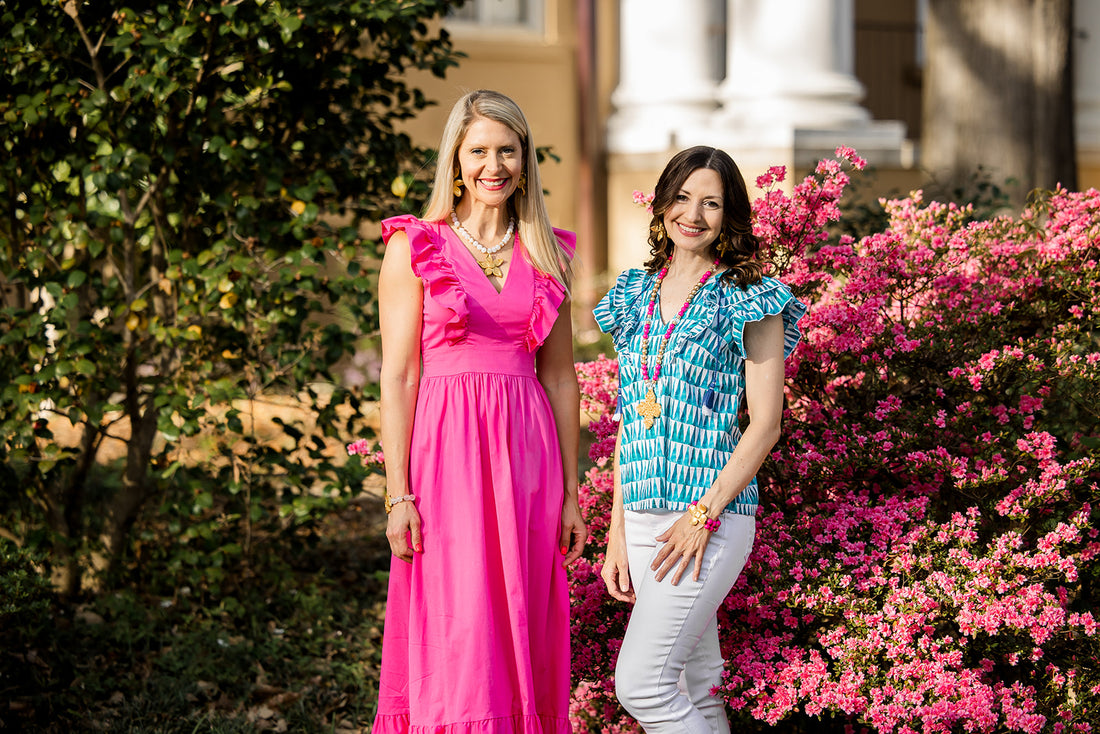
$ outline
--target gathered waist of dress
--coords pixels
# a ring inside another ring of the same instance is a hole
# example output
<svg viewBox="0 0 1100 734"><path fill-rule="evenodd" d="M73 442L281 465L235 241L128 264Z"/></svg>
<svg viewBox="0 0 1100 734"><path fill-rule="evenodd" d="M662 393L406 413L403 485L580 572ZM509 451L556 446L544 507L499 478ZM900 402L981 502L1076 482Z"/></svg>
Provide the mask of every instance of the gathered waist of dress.
<svg viewBox="0 0 1100 734"><path fill-rule="evenodd" d="M435 348L422 354L423 364L422 377L431 377L470 373L483 373L531 377L535 377L535 354L514 345L502 345L498 347L468 344L461 344L447 347Z"/></svg>

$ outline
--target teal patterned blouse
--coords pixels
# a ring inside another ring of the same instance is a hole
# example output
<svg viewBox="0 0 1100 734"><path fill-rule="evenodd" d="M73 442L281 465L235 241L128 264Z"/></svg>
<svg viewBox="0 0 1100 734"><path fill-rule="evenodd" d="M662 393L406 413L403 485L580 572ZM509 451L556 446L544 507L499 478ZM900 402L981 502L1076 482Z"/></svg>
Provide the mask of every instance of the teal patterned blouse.
<svg viewBox="0 0 1100 734"><path fill-rule="evenodd" d="M762 320L766 315L782 315L784 326L784 358L790 355L801 337L797 324L807 309L782 282L769 277L747 288L713 277L700 289L668 342L656 391L662 413L651 429L646 429L635 405L645 397L640 358L645 313L656 276L635 268L621 274L615 285L594 310L596 321L603 331L611 334L618 354L620 386L619 401L623 431L619 466L624 505L627 509L683 511L707 491L729 459L741 435L737 416L745 391L743 330L747 322ZM755 517L759 500L756 477L727 507L725 511ZM656 308L650 332L649 358L651 371L661 338L667 328Z"/></svg>

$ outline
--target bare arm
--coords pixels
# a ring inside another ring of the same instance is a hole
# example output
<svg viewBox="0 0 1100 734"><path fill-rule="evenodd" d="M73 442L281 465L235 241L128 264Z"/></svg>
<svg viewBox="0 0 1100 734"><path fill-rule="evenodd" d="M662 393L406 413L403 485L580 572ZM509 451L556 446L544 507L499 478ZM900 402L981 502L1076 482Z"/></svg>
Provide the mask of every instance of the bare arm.
<svg viewBox="0 0 1100 734"><path fill-rule="evenodd" d="M381 399L381 438L385 459L388 497L395 498L409 494L410 441L420 378L420 344L422 324L423 283L412 270L408 238L404 232L396 232L390 238L382 263L379 279L379 303L382 349L382 363L380 377ZM393 555L410 562L420 547L420 517L412 501L395 504L388 520L387 535ZM407 535L412 532L412 549L408 545Z"/></svg>
<svg viewBox="0 0 1100 734"><path fill-rule="evenodd" d="M578 491L579 411L579 388L573 359L570 302L567 298L561 305L553 328L537 354L537 375L551 405L560 446L563 475L563 507L561 548L567 564L580 557L588 535L579 509Z"/></svg>
<svg viewBox="0 0 1100 734"><path fill-rule="evenodd" d="M710 516L715 517L744 490L768 456L780 436L785 383L783 323L782 316L769 316L761 321L748 323L744 326L746 399L749 422L734 451L714 483L700 501L711 509Z"/></svg>
<svg viewBox="0 0 1100 734"><path fill-rule="evenodd" d="M613 456L613 503L609 525L604 564L600 573L610 594L616 599L632 603L636 600L630 577L625 535L625 514L620 476L619 461L622 437L622 428L620 424Z"/></svg>
<svg viewBox="0 0 1100 734"><path fill-rule="evenodd" d="M708 508L710 517L717 517L729 503L741 493L757 472L780 436L784 394L784 329L782 317L775 315L744 326L746 401L750 421L731 456L714 482L699 501ZM657 571L656 577L659 581L679 562L672 583L677 583L693 557L695 561L693 578L697 580L701 571L703 555L710 533L690 524L690 520L686 512L670 529L656 539L667 542L655 559L652 568Z"/></svg>

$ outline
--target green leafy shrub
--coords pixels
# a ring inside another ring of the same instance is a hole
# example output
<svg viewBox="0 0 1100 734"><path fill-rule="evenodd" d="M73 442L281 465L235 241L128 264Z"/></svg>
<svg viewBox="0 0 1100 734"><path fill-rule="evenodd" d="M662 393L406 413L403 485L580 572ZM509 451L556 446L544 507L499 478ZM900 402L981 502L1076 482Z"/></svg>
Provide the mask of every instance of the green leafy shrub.
<svg viewBox="0 0 1100 734"><path fill-rule="evenodd" d="M408 170L420 170L428 154L395 127L430 103L405 76L417 68L441 75L456 59L445 31L433 31L424 23L450 6L441 0L268 3L204 2L127 7L115 4L14 0L0 4L2 70L0 74L0 199L5 203L0 222L0 504L0 511L24 542L49 551L48 566L66 594L75 597L88 574L166 554L165 568L218 592L231 566L247 566L259 536L292 533L359 490L367 473L341 451L345 439L371 434L366 419L371 379L355 356L376 331L376 245L363 223L416 207L423 188L393 185ZM133 532L148 517L160 518L162 526Z"/></svg>

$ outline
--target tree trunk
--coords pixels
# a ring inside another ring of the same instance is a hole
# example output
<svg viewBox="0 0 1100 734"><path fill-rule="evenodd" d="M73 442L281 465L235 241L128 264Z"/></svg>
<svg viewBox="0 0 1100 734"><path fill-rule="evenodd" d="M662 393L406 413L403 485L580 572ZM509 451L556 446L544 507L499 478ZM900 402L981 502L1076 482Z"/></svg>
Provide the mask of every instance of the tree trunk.
<svg viewBox="0 0 1100 734"><path fill-rule="evenodd" d="M82 570L80 560L80 548L85 544L85 504L89 474L98 454L100 434L99 428L86 422L80 426L81 435L78 455L72 470L58 477L55 484L49 485L42 497L42 506L45 512L48 526L53 536L50 579L53 586L64 598L73 599L80 593L82 585Z"/></svg>
<svg viewBox="0 0 1100 734"><path fill-rule="evenodd" d="M1016 205L1034 188L1077 187L1072 108L1072 0L929 0L926 42L927 54L924 83L922 163L935 181L951 188L965 188L980 168L992 177L992 183L1006 188Z"/></svg>
<svg viewBox="0 0 1100 734"><path fill-rule="evenodd" d="M123 369L126 379L127 391L124 404L130 423L130 437L127 443L127 458L121 488L104 507L103 531L100 539L103 550L103 556L93 555L93 566L97 571L114 569L125 551L132 526L149 494L149 469L151 465L152 449L157 429L157 411L155 403L155 396L143 394L137 378L137 366L135 356L132 351Z"/></svg>

